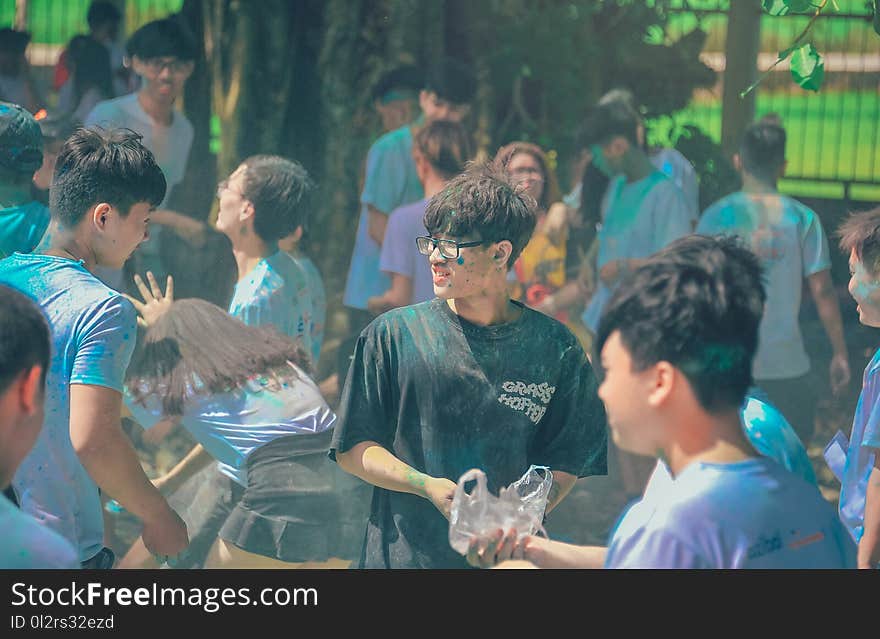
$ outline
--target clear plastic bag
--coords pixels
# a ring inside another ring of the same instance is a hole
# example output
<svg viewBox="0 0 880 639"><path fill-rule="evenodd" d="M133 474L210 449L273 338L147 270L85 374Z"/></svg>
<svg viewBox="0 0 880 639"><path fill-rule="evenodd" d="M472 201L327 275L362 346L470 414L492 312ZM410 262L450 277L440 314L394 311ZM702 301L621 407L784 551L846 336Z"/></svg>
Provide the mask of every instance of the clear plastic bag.
<svg viewBox="0 0 880 639"><path fill-rule="evenodd" d="M539 532L546 536L542 523L550 488L553 480L549 467L532 465L520 479L501 490L497 497L489 492L485 473L478 469L472 469L463 474L458 481L451 508L449 532L449 540L452 547L462 555L466 554L472 537L488 534L498 529L507 530L514 527L519 538ZM469 495L465 490L465 483L476 479L476 487Z"/></svg>

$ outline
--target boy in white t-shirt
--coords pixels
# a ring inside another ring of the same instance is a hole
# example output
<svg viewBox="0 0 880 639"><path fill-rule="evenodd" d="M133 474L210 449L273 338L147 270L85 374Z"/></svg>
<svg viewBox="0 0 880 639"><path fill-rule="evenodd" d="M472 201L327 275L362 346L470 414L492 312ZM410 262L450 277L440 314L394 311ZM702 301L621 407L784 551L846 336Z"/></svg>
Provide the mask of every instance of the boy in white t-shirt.
<svg viewBox="0 0 880 639"><path fill-rule="evenodd" d="M164 19L145 24L128 39L127 48L135 72L142 80L141 89L135 93L98 103L85 119L86 126L97 125L107 128L129 128L143 136L143 143L154 155L167 180L168 190L160 208L153 213L153 222L160 226L154 229L153 236L141 249L138 256L142 262L135 272L152 271L161 282L168 273L160 258L159 248L162 227L167 227L196 245L203 243L207 227L205 223L167 208L173 191L183 180L194 135L193 126L182 111L175 108L175 104L182 95L186 82L192 73L197 49L191 34L176 20ZM121 272L100 272L100 278L116 289L123 285Z"/></svg>

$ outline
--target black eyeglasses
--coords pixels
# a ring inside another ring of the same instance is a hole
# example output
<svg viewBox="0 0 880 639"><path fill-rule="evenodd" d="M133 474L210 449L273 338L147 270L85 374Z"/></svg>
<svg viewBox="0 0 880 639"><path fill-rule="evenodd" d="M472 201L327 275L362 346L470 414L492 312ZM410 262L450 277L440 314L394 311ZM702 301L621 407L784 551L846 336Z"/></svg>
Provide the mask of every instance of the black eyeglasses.
<svg viewBox="0 0 880 639"><path fill-rule="evenodd" d="M440 239L429 236L420 236L416 238L417 248L421 254L428 256L432 254L435 248L439 249L440 255L446 259L458 259L460 248L476 247L485 243L485 240L480 240L468 242L458 242L454 240Z"/></svg>

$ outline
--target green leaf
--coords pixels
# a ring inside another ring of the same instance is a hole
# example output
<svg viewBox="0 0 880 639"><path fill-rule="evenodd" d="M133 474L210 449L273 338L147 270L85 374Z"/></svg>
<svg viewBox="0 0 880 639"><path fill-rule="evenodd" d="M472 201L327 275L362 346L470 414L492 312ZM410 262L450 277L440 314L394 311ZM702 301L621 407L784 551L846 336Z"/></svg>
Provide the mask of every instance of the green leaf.
<svg viewBox="0 0 880 639"><path fill-rule="evenodd" d="M815 12L816 6L809 0L788 0L785 2L789 7L790 11L794 13L798 13Z"/></svg>
<svg viewBox="0 0 880 639"><path fill-rule="evenodd" d="M762 0L762 6L764 11L773 16L782 16L787 14L790 10L789 3L784 0Z"/></svg>
<svg viewBox="0 0 880 639"><path fill-rule="evenodd" d="M824 79L824 63L821 56L812 44L805 44L793 52L790 65L793 78L802 88L814 91L818 91Z"/></svg>
<svg viewBox="0 0 880 639"><path fill-rule="evenodd" d="M876 33L880 36L880 4L875 0L873 8L874 12L873 17L873 26Z"/></svg>

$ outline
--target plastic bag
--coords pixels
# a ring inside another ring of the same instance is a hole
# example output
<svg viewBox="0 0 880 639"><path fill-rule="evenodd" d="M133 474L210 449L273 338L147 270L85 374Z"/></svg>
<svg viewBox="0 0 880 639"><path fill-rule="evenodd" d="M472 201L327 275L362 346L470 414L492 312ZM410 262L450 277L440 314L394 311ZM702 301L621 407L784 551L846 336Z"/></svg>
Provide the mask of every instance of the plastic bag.
<svg viewBox="0 0 880 639"><path fill-rule="evenodd" d="M452 547L462 555L466 555L472 537L488 534L500 528L505 531L511 528L516 529L519 538L540 532L546 536L542 523L550 488L553 480L549 467L532 465L520 479L501 490L497 497L489 492L485 473L478 469L472 469L464 473L458 481L451 508L449 532L449 540ZM465 492L465 483L476 479L477 485L470 494Z"/></svg>

